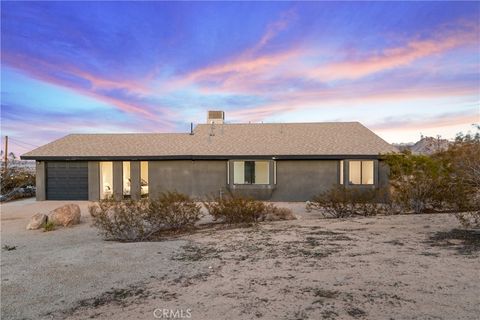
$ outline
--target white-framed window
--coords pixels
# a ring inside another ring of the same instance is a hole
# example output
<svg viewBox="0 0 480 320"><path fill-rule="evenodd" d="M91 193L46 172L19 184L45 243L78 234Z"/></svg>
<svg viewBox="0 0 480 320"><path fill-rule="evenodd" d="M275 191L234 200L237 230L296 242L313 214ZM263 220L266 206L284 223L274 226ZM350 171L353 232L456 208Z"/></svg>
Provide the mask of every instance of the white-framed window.
<svg viewBox="0 0 480 320"><path fill-rule="evenodd" d="M233 161L233 168L234 184L269 184L269 161L259 160L261 161Z"/></svg>
<svg viewBox="0 0 480 320"><path fill-rule="evenodd" d="M113 163L111 162L99 162L100 176L100 199L104 199L109 198L113 196Z"/></svg>
<svg viewBox="0 0 480 320"><path fill-rule="evenodd" d="M374 160L348 160L349 166L349 184L356 185L374 185Z"/></svg>

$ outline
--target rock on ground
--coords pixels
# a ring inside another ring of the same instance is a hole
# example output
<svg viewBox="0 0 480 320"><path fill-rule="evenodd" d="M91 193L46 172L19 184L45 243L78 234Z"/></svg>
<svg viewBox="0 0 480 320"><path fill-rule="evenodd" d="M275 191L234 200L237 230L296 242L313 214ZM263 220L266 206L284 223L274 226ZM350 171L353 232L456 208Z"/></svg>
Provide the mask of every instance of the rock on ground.
<svg viewBox="0 0 480 320"><path fill-rule="evenodd" d="M77 204L68 204L61 207L55 209L48 214L48 221L52 221L55 225L64 226L71 226L80 223L80 219L81 215L80 208Z"/></svg>
<svg viewBox="0 0 480 320"><path fill-rule="evenodd" d="M47 215L40 213L36 213L38 214L33 215L30 220L26 228L28 230L35 230L41 228L41 227L47 220Z"/></svg>

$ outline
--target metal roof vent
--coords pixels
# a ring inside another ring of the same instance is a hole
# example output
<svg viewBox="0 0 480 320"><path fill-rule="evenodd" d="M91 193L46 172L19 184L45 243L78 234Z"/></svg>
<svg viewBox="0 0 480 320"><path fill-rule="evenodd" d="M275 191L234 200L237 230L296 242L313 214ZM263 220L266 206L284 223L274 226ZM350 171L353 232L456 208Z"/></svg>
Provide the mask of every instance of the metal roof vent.
<svg viewBox="0 0 480 320"><path fill-rule="evenodd" d="M209 124L222 124L224 123L225 115L224 111L208 111L207 122Z"/></svg>

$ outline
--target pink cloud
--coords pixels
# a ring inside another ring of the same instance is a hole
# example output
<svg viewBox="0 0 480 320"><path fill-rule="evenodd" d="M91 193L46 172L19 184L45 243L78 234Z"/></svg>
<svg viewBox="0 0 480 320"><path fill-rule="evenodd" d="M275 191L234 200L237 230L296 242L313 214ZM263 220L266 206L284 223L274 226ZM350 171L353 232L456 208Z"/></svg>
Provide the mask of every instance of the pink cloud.
<svg viewBox="0 0 480 320"><path fill-rule="evenodd" d="M373 74L401 67L408 66L421 59L443 54L450 50L462 47L479 45L479 29L477 24L459 22L453 26L438 28L436 35L428 39L420 39L416 38L405 41L404 45L387 48L380 52L367 52L359 57L354 57L349 53L344 61L334 61L315 66L304 62L312 58L335 56L341 56L346 52L327 52L307 46L294 44L287 50L281 52L257 54L258 49L271 39L276 33L280 32L286 28L287 22L281 20L276 24L271 25L256 45L224 63L219 63L194 71L173 82L172 87L177 89L189 85L199 86L202 93L234 93L257 94L282 93L289 84L299 79L320 84L336 80L357 80Z"/></svg>
<svg viewBox="0 0 480 320"><path fill-rule="evenodd" d="M363 59L326 64L318 67L306 73L307 76L321 81L326 81L344 79L358 79L374 73L380 72L407 65L419 59L444 52L451 49L467 45L478 45L478 32L471 30L467 32L461 32L438 37L434 39L424 40L413 40L408 42L405 46L385 49L382 53L369 56Z"/></svg>
<svg viewBox="0 0 480 320"><path fill-rule="evenodd" d="M254 46L251 52L255 52L259 50L269 43L273 39L282 31L286 29L296 18L297 20L297 14L292 9L288 11L284 12L278 20L273 22L268 25L266 31L259 41L256 46Z"/></svg>
<svg viewBox="0 0 480 320"><path fill-rule="evenodd" d="M478 88L475 86L451 86L447 84L438 86L424 85L418 87L406 88L382 88L380 84L369 83L364 85L353 84L328 89L287 93L276 97L275 101L270 102L256 107L230 111L229 115L233 118L240 121L249 121L258 122L270 117L284 113L307 109L312 109L334 104L339 103L366 104L370 102L382 102L386 103L404 101L411 101L422 99L471 95L478 95Z"/></svg>
<svg viewBox="0 0 480 320"><path fill-rule="evenodd" d="M400 120L396 119L387 119L383 122L369 125L371 129L379 132L388 131L399 131L408 130L419 131L438 128L459 126L460 125L469 125L480 122L480 114L472 112L470 113L447 113L432 117L419 119L419 118L404 117Z"/></svg>
<svg viewBox="0 0 480 320"><path fill-rule="evenodd" d="M31 76L39 80L71 89L81 94L109 104L123 111L140 115L148 118L155 117L155 114L151 112L149 107L139 102L133 102L127 101L98 92L96 89L105 89L109 90L118 89L124 89L128 92L135 95L147 93L147 88L132 81L116 81L103 78L79 69L75 66L66 64L52 63L42 59L21 55L16 55L6 52L2 54L2 62ZM82 79L87 81L91 84L92 88L86 88L72 81L65 80L55 74L67 74L77 79ZM171 115L171 111L166 108L159 107L156 111Z"/></svg>
<svg viewBox="0 0 480 320"><path fill-rule="evenodd" d="M204 93L242 91L242 86L246 90L250 89L252 85L245 84L250 81L267 81L262 75L267 75L270 71L301 57L305 54L305 50L300 45L294 44L291 49L282 52L266 53L259 53L271 41L280 33L288 28L288 26L298 17L292 9L283 13L278 20L268 25L265 32L256 44L226 62L214 64L189 73L175 80L171 81L164 86L164 90L168 91L177 89L194 84L200 86L200 90Z"/></svg>
<svg viewBox="0 0 480 320"><path fill-rule="evenodd" d="M151 90L147 86L143 85L140 81L129 81L124 79L119 81L120 80L112 80L103 78L81 70L72 66L68 66L68 72L76 76L80 77L89 81L94 89L107 89L105 90L121 89L126 90L130 93L136 95L145 95L149 94Z"/></svg>

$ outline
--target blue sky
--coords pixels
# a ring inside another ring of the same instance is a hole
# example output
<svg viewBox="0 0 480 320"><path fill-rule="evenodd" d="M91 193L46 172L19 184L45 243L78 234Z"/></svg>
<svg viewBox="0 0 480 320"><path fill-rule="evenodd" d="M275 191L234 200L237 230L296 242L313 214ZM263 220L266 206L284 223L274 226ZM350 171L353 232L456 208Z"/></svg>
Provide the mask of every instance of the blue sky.
<svg viewBox="0 0 480 320"><path fill-rule="evenodd" d="M190 122L202 123L208 109L225 110L229 122L276 122L361 121L389 142L417 141L421 134L451 138L458 132L471 130L471 123L480 123L480 2L132 2L1 2L1 81L2 133L24 144L12 142L11 149L18 154L70 133L89 132L147 132L188 131Z"/></svg>

